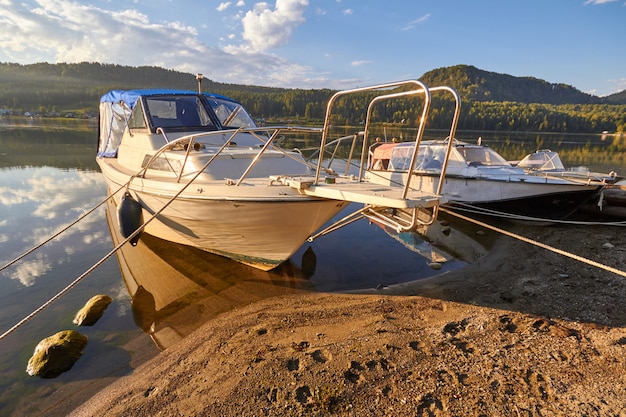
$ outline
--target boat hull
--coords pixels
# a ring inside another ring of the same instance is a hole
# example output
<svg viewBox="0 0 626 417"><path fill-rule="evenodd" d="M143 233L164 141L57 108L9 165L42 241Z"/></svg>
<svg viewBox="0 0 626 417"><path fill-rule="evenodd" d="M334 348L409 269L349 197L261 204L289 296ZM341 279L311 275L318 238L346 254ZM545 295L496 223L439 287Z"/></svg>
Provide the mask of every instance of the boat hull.
<svg viewBox="0 0 626 417"><path fill-rule="evenodd" d="M264 180L253 186L246 185L238 186L228 185L224 182L195 182L189 186L175 181L159 179L134 178L123 171L113 159L98 159L99 164L115 203L118 208L126 192L142 206L142 218L145 223L143 232L164 240L195 247L208 252L220 255L263 270L270 270L288 259L317 230L349 204L344 201L331 200L301 195L293 188Z"/></svg>
<svg viewBox="0 0 626 417"><path fill-rule="evenodd" d="M593 199L602 190L602 185L575 183L564 180L545 181L540 178L534 178L522 177L518 178L510 177L499 179L490 179L483 177L472 177L446 176L442 189L442 196L448 201L445 205L450 207L469 206L478 207L499 212L504 215L522 216L540 220L562 220L574 213L583 204ZM439 183L439 176L416 174L411 177L411 188L436 191ZM407 177L407 173L394 173L376 172L377 181L384 181L405 183Z"/></svg>
<svg viewBox="0 0 626 417"><path fill-rule="evenodd" d="M346 206L346 202L327 200L279 201L193 200L177 199L145 226L144 232L165 240L198 248L208 252L224 256L248 265L264 270L272 269L286 260L318 229ZM131 195L143 206L143 218L147 220L170 200L166 198L131 191ZM115 195L115 204L119 204L119 195Z"/></svg>
<svg viewBox="0 0 626 417"><path fill-rule="evenodd" d="M527 217L531 219L546 220L561 220L565 219L574 213L586 202L592 200L598 191L596 190L578 190L576 191L566 191L547 194L493 201L465 202L451 201L448 205L453 206L470 205L505 214L517 216Z"/></svg>

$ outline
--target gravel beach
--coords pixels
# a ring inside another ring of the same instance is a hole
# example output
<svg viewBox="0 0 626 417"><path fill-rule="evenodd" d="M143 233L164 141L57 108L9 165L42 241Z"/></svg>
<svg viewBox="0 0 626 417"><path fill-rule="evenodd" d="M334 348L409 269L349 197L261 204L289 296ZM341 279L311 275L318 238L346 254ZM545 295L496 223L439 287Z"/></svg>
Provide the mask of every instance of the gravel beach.
<svg viewBox="0 0 626 417"><path fill-rule="evenodd" d="M351 294L305 293L270 298L221 314L178 343L116 381L73 412L71 416L366 416L626 416L626 277L502 235L496 239L490 253L465 268L425 280ZM626 236L621 228L605 226L551 227L527 229L530 238L623 271L626 264Z"/></svg>

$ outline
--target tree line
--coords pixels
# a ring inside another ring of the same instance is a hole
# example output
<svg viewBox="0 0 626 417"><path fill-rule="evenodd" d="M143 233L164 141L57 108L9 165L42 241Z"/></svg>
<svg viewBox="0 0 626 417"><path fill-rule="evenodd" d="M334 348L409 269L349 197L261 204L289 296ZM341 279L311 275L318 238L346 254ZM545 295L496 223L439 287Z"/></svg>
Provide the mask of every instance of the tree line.
<svg viewBox="0 0 626 417"><path fill-rule="evenodd" d="M551 84L539 79L486 72L470 66L460 65L430 71L420 78L429 86L448 85L456 89L462 97L462 112L459 124L460 129L581 133L626 132L626 92L603 98L588 95L564 84ZM197 86L195 75L156 67L132 67L99 63L53 64L43 63L27 65L0 62L0 110L22 114L26 112L45 114L95 114L100 97L110 89L167 88L195 90ZM217 83L205 77L202 85L204 90L228 96L242 103L254 117L270 122L319 123L323 121L328 100L335 91L327 89L292 89ZM416 100L404 99L393 102L384 102L375 109L376 120L393 124L414 124L421 116L421 103ZM338 100L332 123L336 125L357 125L363 121L370 97L366 94ZM436 97L431 106L429 128L444 128L450 124L453 106L449 99Z"/></svg>

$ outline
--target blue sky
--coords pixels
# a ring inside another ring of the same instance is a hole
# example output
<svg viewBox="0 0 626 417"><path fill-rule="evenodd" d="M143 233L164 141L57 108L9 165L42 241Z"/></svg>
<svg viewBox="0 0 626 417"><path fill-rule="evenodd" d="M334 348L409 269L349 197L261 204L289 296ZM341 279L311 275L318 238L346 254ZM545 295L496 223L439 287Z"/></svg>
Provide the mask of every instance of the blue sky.
<svg viewBox="0 0 626 417"><path fill-rule="evenodd" d="M348 88L419 77L432 69L460 64L472 65L484 70L518 76L531 76L554 83L565 83L591 94L602 96L626 90L626 0L269 0L262 2L247 0L218 1L202 0L0 0L0 61L27 64L38 62L97 62L136 66L151 65L192 73L199 72L217 82L300 88Z"/></svg>

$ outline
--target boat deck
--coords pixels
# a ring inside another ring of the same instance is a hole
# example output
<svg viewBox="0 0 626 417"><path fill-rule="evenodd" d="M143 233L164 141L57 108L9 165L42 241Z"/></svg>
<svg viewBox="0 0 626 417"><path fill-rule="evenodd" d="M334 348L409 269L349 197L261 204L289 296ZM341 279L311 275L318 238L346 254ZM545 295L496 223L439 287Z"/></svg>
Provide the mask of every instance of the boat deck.
<svg viewBox="0 0 626 417"><path fill-rule="evenodd" d="M355 179L341 177L332 179L332 183L327 181L315 183L315 177L273 177L272 179L296 189L302 194L310 196L365 204L400 209L423 208L431 208L443 203L441 196L414 190L408 190L406 198L402 198L403 186L389 186L368 182L360 182Z"/></svg>

